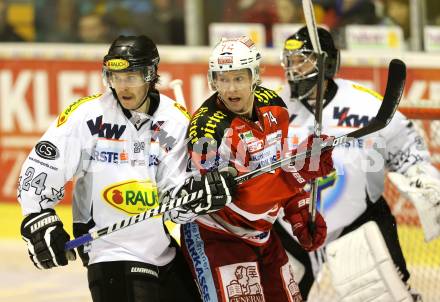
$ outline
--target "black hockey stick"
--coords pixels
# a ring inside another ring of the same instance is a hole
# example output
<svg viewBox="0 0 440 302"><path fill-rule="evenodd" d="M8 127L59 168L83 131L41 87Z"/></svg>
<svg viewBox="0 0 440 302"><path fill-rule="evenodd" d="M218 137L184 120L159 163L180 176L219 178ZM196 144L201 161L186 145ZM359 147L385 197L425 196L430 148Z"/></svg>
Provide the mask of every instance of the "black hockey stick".
<svg viewBox="0 0 440 302"><path fill-rule="evenodd" d="M318 155L322 152L372 133L382 129L390 122L398 106L403 93L406 77L406 66L400 59L393 59L389 65L387 84L386 90L383 99L382 103L377 114L366 126L344 135L334 138L330 138L323 142L319 148L308 149L301 153L297 153L296 155L279 160L271 164L249 172L235 178L238 184L247 180L289 164L293 161L301 160L307 158Z"/></svg>
<svg viewBox="0 0 440 302"><path fill-rule="evenodd" d="M322 143L320 148L308 149L303 152L277 161L271 164L244 174L235 178L235 181L239 184L245 181L283 166L290 165L292 161L300 160L309 157L320 154L323 150L327 150L384 128L390 121L398 105L403 92L406 75L406 68L404 63L394 58L389 65L389 69L387 86L382 104L376 116L364 127L342 136L336 138L332 138ZM170 201L162 204L158 207L120 221L104 228L88 233L66 243L65 250L69 250L80 246L106 235L161 214L173 209L192 202L199 199L203 196L203 189L186 196L174 199L170 199Z"/></svg>

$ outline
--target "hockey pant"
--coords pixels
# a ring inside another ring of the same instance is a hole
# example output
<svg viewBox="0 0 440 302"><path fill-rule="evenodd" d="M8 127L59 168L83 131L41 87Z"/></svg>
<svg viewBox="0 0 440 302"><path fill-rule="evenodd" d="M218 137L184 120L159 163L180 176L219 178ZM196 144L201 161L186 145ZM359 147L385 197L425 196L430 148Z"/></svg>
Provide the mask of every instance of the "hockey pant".
<svg viewBox="0 0 440 302"><path fill-rule="evenodd" d="M270 234L269 240L262 246L256 246L248 243L241 239L234 236L209 230L194 222L183 225L181 232L183 254L188 261L199 288L203 301L219 302L252 301L281 302L293 302L302 301L297 284L294 279L293 272L284 249L276 234Z"/></svg>
<svg viewBox="0 0 440 302"><path fill-rule="evenodd" d="M187 264L178 248L176 256L172 262L166 266L160 267L144 263L131 261L120 261L96 263L88 266L88 274L89 288L94 302L165 302L200 301L200 296Z"/></svg>

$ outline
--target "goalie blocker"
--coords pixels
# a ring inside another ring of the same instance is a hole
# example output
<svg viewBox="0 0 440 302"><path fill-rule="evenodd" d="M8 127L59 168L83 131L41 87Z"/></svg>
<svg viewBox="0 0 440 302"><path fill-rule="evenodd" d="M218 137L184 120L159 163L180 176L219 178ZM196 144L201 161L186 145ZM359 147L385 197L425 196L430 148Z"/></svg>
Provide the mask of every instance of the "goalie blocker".
<svg viewBox="0 0 440 302"><path fill-rule="evenodd" d="M389 179L404 196L409 199L416 209L424 232L425 241L428 242L440 236L440 182L438 172L431 165L422 163L410 167L404 175L396 172L390 172L388 175Z"/></svg>

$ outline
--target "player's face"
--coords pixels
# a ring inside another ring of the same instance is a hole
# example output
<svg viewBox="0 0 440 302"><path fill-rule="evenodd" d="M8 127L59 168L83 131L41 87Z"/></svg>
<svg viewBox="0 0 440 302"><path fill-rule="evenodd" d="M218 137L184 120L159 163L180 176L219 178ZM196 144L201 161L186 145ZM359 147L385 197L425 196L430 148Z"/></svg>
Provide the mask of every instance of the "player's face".
<svg viewBox="0 0 440 302"><path fill-rule="evenodd" d="M252 90L252 80L250 71L246 68L241 70L223 72L217 72L215 76L214 84L225 106L231 111L240 115L251 115L254 98Z"/></svg>
<svg viewBox="0 0 440 302"><path fill-rule="evenodd" d="M145 108L138 108L144 100L148 92L149 88L149 82L146 82L140 71L135 71L133 72L114 72L109 76L109 80L111 85L115 90L119 100L122 106L126 109L133 110L137 110L141 112L145 112Z"/></svg>
<svg viewBox="0 0 440 302"><path fill-rule="evenodd" d="M317 61L315 53L311 52L294 52L294 53L286 57L283 63L286 68L291 71L294 78L288 80L299 80L313 76L317 74Z"/></svg>
<svg viewBox="0 0 440 302"><path fill-rule="evenodd" d="M288 81L301 86L296 86L299 90L295 92L298 96L305 97L312 99L316 99L316 86L311 81L316 82L316 78L318 74L317 61L317 57L315 53L309 50L301 50L299 51L292 51L294 52L286 51L284 52L283 57L282 64L284 68L286 76Z"/></svg>

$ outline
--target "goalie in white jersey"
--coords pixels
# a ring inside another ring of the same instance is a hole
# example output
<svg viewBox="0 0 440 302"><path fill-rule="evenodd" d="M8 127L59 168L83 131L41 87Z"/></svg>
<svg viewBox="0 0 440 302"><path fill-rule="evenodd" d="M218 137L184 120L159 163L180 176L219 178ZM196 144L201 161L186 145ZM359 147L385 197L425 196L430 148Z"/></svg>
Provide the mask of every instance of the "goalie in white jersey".
<svg viewBox="0 0 440 302"><path fill-rule="evenodd" d="M415 202L425 233L427 241L439 235L440 227L434 218L439 214L440 189L437 170L430 164L429 153L422 138L415 129L413 123L397 111L389 125L380 131L335 148L332 155L337 171L319 180L318 208L323 201L323 211L327 224L328 232L325 249L334 285L342 301L414 301L419 295L409 293L409 275L399 242L395 219L383 197L385 172L391 172L399 178L400 188ZM328 56L326 60L322 122L323 132L335 136L340 136L364 126L377 114L382 98L379 94L354 82L334 78L339 66L340 55L329 32L322 28L317 28L321 46ZM282 56L282 65L285 71L287 82L281 95L287 104L290 116L289 136L293 145L301 141L314 131L314 103L318 74L316 59L307 29L303 27L286 40ZM279 217L276 228L284 239L283 244L293 257L300 262L305 270L299 284L302 295L306 300L323 258L320 253L306 253L293 238L290 226ZM378 259L381 254L382 264L370 259ZM378 243L373 248L371 242Z"/></svg>
<svg viewBox="0 0 440 302"><path fill-rule="evenodd" d="M113 43L103 61L103 77L110 90L105 93L82 98L68 106L51 125L24 162L19 179L18 196L25 218L21 227L22 236L27 243L31 259L38 268L46 269L67 264L69 258L75 258L74 251L68 251L70 257L65 255L64 244L70 239L53 207L64 198L64 187L67 181L75 179L73 203L74 236L79 236L92 229L99 229L157 206L165 194L174 196L186 178L187 151L184 140L189 120L187 112L175 101L159 93L156 89L159 54L153 41L145 36L120 36ZM77 250L88 270L89 287L94 301L137 301L196 301L200 299L190 273L178 247L166 231L161 217L154 217L96 240Z"/></svg>

